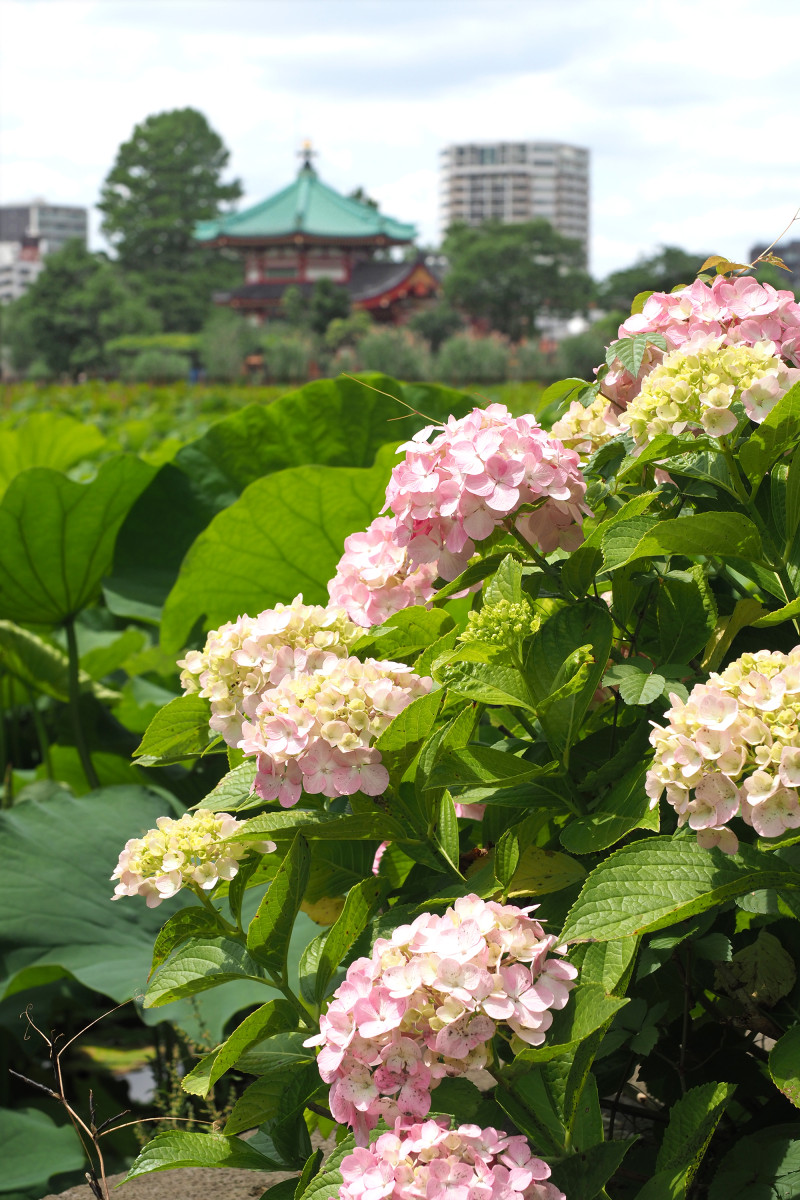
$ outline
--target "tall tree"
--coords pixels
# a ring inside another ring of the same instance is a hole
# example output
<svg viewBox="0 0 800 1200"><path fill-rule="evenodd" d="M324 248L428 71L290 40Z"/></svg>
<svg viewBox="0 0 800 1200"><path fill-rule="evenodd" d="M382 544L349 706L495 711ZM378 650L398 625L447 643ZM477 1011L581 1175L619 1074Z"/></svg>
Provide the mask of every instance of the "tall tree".
<svg viewBox="0 0 800 1200"><path fill-rule="evenodd" d="M547 221L538 220L516 224L505 224L492 220L476 227L457 225L450 228L442 248L451 265L444 281L445 294L450 303L474 319L487 321L490 326L516 340L534 333L541 316L566 316L586 309L593 298L593 283L584 266L584 252L579 242L560 235Z"/></svg>
<svg viewBox="0 0 800 1200"><path fill-rule="evenodd" d="M135 127L131 138L120 147L115 163L105 181L98 206L104 216L102 229L115 249L122 269L139 279L151 304L161 312L165 329L198 330L210 310L212 292L238 280L239 266L198 245L192 236L197 221L214 218L243 193L239 180L222 182L230 155L219 135L209 125L204 115L191 107L152 115Z"/></svg>
<svg viewBox="0 0 800 1200"><path fill-rule="evenodd" d="M119 269L103 256L90 253L79 240L73 240L47 258L45 268L30 288L13 306L10 343L16 367L27 365L23 360L32 357L42 360L54 375L104 371L110 364L104 343L122 335L155 333L160 329L160 318L120 275ZM18 346L14 341L15 328L18 335Z"/></svg>

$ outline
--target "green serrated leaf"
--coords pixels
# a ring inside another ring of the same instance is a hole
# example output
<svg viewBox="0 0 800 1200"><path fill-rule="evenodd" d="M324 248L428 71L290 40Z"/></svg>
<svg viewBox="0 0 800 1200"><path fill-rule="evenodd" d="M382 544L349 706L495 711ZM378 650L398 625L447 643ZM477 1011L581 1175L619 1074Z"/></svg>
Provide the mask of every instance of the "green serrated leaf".
<svg viewBox="0 0 800 1200"><path fill-rule="evenodd" d="M196 694L177 697L158 712L148 727L134 754L140 766L161 766L200 756L209 749L216 736L209 728L209 703Z"/></svg>
<svg viewBox="0 0 800 1200"><path fill-rule="evenodd" d="M454 627L453 617L445 611L415 606L400 611L378 626L366 632L353 646L351 652L362 656L369 656L383 660L397 661L418 654L432 643L442 637Z"/></svg>
<svg viewBox="0 0 800 1200"><path fill-rule="evenodd" d="M317 963L313 994L315 1003L321 1004L327 994L328 985L337 967L365 928L385 888L384 880L373 878L362 881L349 891L341 914L324 938Z"/></svg>
<svg viewBox="0 0 800 1200"><path fill-rule="evenodd" d="M602 1142L562 1160L553 1170L550 1182L563 1191L570 1200L597 1200L604 1186L617 1170L628 1151L637 1140L637 1135L625 1139Z"/></svg>
<svg viewBox="0 0 800 1200"><path fill-rule="evenodd" d="M177 911L173 914L159 932L154 943L151 974L165 961L177 946L191 938L210 938L220 932L219 923L211 912L206 909L195 906Z"/></svg>
<svg viewBox="0 0 800 1200"><path fill-rule="evenodd" d="M446 751L439 757L430 777L429 787L446 787L456 791L468 787L482 787L501 788L515 786L541 773L542 768L510 753L497 750L492 747L477 743Z"/></svg>
<svg viewBox="0 0 800 1200"><path fill-rule="evenodd" d="M635 828L658 829L658 809L651 809L649 799L644 789L646 767L641 765L627 772L590 813L574 819L561 831L561 843L569 853L581 854L592 853L609 848Z"/></svg>
<svg viewBox="0 0 800 1200"><path fill-rule="evenodd" d="M672 1107L668 1125L657 1157L656 1168L657 1172L683 1171L686 1189L690 1186L716 1128L736 1090L736 1084L708 1082L686 1092Z"/></svg>
<svg viewBox="0 0 800 1200"><path fill-rule="evenodd" d="M145 1008L159 1007L178 999L186 998L234 979L255 979L260 982L266 982L258 964L240 943L227 938L202 939L192 938L180 945L170 959L159 968L147 989L142 1003Z"/></svg>
<svg viewBox="0 0 800 1200"><path fill-rule="evenodd" d="M689 557L697 556L738 557L759 562L762 557L761 538L755 526L747 517L727 512L708 512L660 521L651 517L640 517L613 526L603 538L604 570L616 570L630 562L643 558L663 557L678 554Z"/></svg>
<svg viewBox="0 0 800 1200"><path fill-rule="evenodd" d="M256 773L256 761L252 758L236 766L225 775L215 787L200 803L199 807L218 812L235 812L248 807L253 803L264 804L260 797L251 795Z"/></svg>
<svg viewBox="0 0 800 1200"><path fill-rule="evenodd" d="M285 979L289 946L294 922L302 902L310 870L310 853L307 840L298 832L247 930L247 948L251 955L276 979Z"/></svg>
<svg viewBox="0 0 800 1200"><path fill-rule="evenodd" d="M800 1025L795 1025L776 1042L769 1054L769 1070L774 1083L796 1108L800 1108Z"/></svg>
<svg viewBox="0 0 800 1200"><path fill-rule="evenodd" d="M800 873L759 852L743 846L737 855L726 855L717 849L705 850L688 838L657 837L645 839L616 851L591 874L567 918L560 941L594 941L629 937L664 928L746 892L771 887L793 891L800 889Z"/></svg>
<svg viewBox="0 0 800 1200"><path fill-rule="evenodd" d="M667 350L667 343L665 338L662 334L651 332L645 332L616 340L609 345L606 354L606 363L610 368L617 359L625 369L635 380L638 376L648 345L654 345L663 350Z"/></svg>
<svg viewBox="0 0 800 1200"><path fill-rule="evenodd" d="M647 706L660 696L666 684L666 679L658 673L649 674L639 669L626 675L619 682L619 694L626 704L632 705Z"/></svg>
<svg viewBox="0 0 800 1200"><path fill-rule="evenodd" d="M737 456L752 489L756 489L767 472L776 460L794 448L800 438L800 384L795 384L774 406L763 421L750 431Z"/></svg>
<svg viewBox="0 0 800 1200"><path fill-rule="evenodd" d="M249 1015L218 1048L207 1055L181 1080L181 1087L185 1092L206 1097L218 1079L253 1045L276 1034L293 1031L297 1024L297 1014L292 1005L282 998L268 1002Z"/></svg>
<svg viewBox="0 0 800 1200"><path fill-rule="evenodd" d="M263 1170L280 1169L280 1164L269 1158L238 1138L215 1133L210 1134L172 1130L158 1134L142 1149L126 1175L124 1182L129 1182L146 1174L183 1167L221 1167Z"/></svg>

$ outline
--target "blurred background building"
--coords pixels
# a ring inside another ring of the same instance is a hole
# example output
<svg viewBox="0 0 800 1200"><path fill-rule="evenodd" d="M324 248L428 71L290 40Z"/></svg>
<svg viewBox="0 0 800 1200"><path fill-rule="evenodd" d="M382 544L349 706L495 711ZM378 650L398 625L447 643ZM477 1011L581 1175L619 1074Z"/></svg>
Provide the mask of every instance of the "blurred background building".
<svg viewBox="0 0 800 1200"><path fill-rule="evenodd" d="M44 258L49 254L58 251L69 241L78 238L86 245L88 233L88 210L83 207L52 205L40 198L26 204L0 206L0 303L7 303L20 298L44 268Z"/></svg>
<svg viewBox="0 0 800 1200"><path fill-rule="evenodd" d="M475 226L489 220L514 223L544 218L560 233L580 241L588 258L590 157L587 149L556 141L451 144L441 151L440 205L442 230L457 222Z"/></svg>

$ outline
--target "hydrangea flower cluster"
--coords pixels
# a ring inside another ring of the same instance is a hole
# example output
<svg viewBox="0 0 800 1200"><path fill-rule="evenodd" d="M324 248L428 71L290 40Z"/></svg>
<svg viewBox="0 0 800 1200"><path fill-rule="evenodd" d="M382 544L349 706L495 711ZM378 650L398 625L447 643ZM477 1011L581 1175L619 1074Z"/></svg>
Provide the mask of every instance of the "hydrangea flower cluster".
<svg viewBox="0 0 800 1200"><path fill-rule="evenodd" d="M685 703L673 694L666 728L655 724L650 739L656 754L646 780L646 789L654 808L665 788L668 801L677 811L680 825L687 824L697 832L698 841L703 847L719 846L725 853L735 853L739 841L728 823L738 815L762 837L776 837L791 828L800 827L800 645L787 653L764 651L741 656L720 674L712 673L707 684L695 685Z"/></svg>
<svg viewBox="0 0 800 1200"><path fill-rule="evenodd" d="M317 1062L323 1080L332 1085L328 1102L335 1120L352 1126L362 1142L381 1117L388 1122L426 1117L431 1108L431 1092L445 1076L465 1076L481 1088L491 1087L494 1081L486 1069L489 1057L487 1044L501 1021L529 1045L540 1045L552 1021L551 1009L563 1008L578 971L569 963L549 954L564 952L525 908L488 902L471 895L459 899L443 916L424 913L411 924L398 927L388 939L376 939L371 958L359 958L350 967L320 1023L320 1033L304 1044L322 1046Z"/></svg>
<svg viewBox="0 0 800 1200"><path fill-rule="evenodd" d="M800 377L800 369L788 367L775 353L777 347L770 341L760 341L753 345L725 346L721 338L700 336L687 342L683 347L668 354L645 378L638 394L619 418L620 427L631 432L638 446L643 446L659 434L679 434L686 429L701 429L713 437L722 437L736 429L737 418L731 407L734 400L740 400L750 418L760 424L780 398Z"/></svg>
<svg viewBox="0 0 800 1200"><path fill-rule="evenodd" d="M577 400L572 402L564 415L551 426L551 436L558 439L568 448L575 451L583 460L620 433L618 411L604 395L598 395L586 408Z"/></svg>
<svg viewBox="0 0 800 1200"><path fill-rule="evenodd" d="M397 523L394 517L383 516L375 519L366 531L352 534L344 541L344 555L337 566L335 578L329 583L329 593L332 604L343 606L352 621L361 626L380 624L399 611L411 606L426 604L435 593L434 583L438 572L434 561L415 566L410 562L407 549L394 541Z"/></svg>
<svg viewBox="0 0 800 1200"><path fill-rule="evenodd" d="M529 605L524 602L515 603L504 598L495 603L485 605L479 610L473 610L468 613L467 625L459 640L466 642L477 642L517 650L521 639L535 631L539 623Z"/></svg>
<svg viewBox="0 0 800 1200"><path fill-rule="evenodd" d="M397 545L407 549L410 562L416 566L435 562L440 576L451 581L465 568L475 551L475 542L484 540L523 506L536 505L535 510L515 517L516 528L546 554L560 546L572 550L582 541L581 522L588 510L584 504L585 486L577 455L546 434L531 416L512 417L503 404L492 404L457 420L451 416L444 426L429 426L400 448L406 455L394 469L386 492L386 504L395 514L396 526L392 536Z"/></svg>
<svg viewBox="0 0 800 1200"><path fill-rule="evenodd" d="M412 700L427 693L433 685L430 677L420 677L403 664L350 657L346 659L316 651L312 670L302 661L307 652L295 652L296 670L285 669L279 682L264 692L256 705L252 721L244 721L240 746L246 755L258 755L255 791L265 800L277 799L284 808L296 804L302 791L329 796L350 795L358 791L377 796L387 788L389 778L378 751L370 745Z"/></svg>
<svg viewBox="0 0 800 1200"><path fill-rule="evenodd" d="M769 283L762 285L751 277L741 276L733 279L717 276L710 286L700 280L674 293L655 293L647 299L641 312L626 319L619 328L619 336L624 337L647 332L663 333L669 350L677 349L699 334L722 339L727 345L753 345L766 339L775 343L775 354L795 366L800 367L800 307L791 291L774 289ZM623 408L637 392L641 381L660 359L663 352L650 345L636 381L621 367L612 369L604 379L603 391Z"/></svg>
<svg viewBox="0 0 800 1200"><path fill-rule="evenodd" d="M118 879L114 897L142 895L150 908L158 906L162 901L176 894L185 886L212 890L220 880L231 881L238 873L240 861L253 849L262 854L273 852L277 847L272 841L227 842L244 824L228 814L202 809L194 813L186 813L177 819L164 816L157 819L157 828L149 830L142 838L128 839L111 879Z"/></svg>
<svg viewBox="0 0 800 1200"><path fill-rule="evenodd" d="M341 1162L343 1185L339 1192L340 1200L467 1200L566 1200L564 1194L548 1180L551 1168L533 1155L523 1135L512 1136L491 1127L482 1129L475 1125L462 1125L450 1131L448 1118L439 1118L381 1134L369 1147L358 1147Z"/></svg>
<svg viewBox="0 0 800 1200"><path fill-rule="evenodd" d="M182 668L181 683L185 693L197 693L210 701L212 715L209 727L234 748L240 743L245 716L252 717L263 693L299 668L311 671L326 656L346 657L362 630L351 621L343 608L304 605L301 593L288 605L281 603L254 618L245 615L210 632L203 650L189 652L177 665Z"/></svg>

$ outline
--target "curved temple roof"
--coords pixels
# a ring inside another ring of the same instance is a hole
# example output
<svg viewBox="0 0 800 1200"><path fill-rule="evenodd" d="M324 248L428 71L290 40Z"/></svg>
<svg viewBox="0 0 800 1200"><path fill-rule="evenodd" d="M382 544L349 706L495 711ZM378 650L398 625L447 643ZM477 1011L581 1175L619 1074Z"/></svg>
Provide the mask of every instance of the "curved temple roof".
<svg viewBox="0 0 800 1200"><path fill-rule="evenodd" d="M417 233L414 225L396 221L362 202L343 196L322 182L311 165L306 161L294 182L270 198L240 213L234 213L217 220L197 222L194 235L197 240L208 243L218 239L230 242L288 238L299 234L315 239L331 239L375 241L402 243L411 242Z"/></svg>

